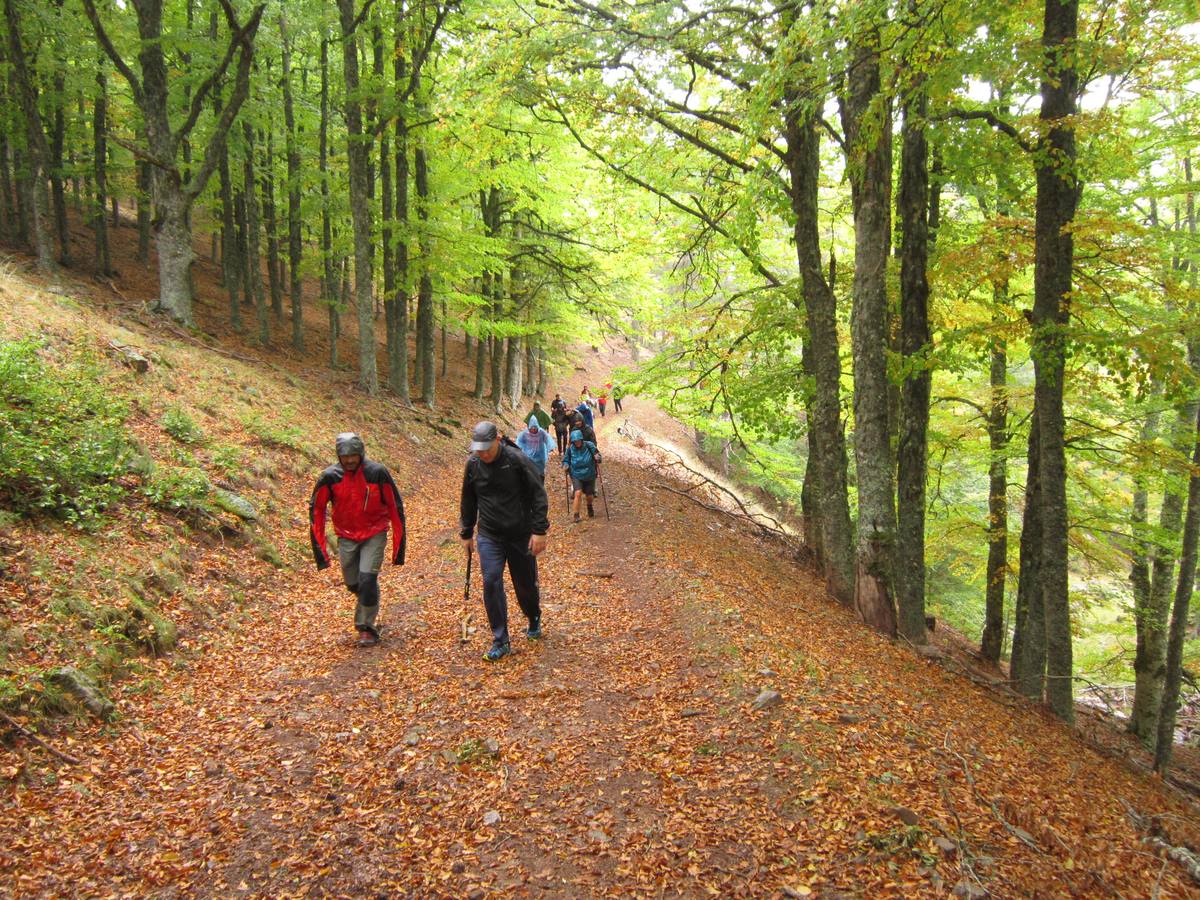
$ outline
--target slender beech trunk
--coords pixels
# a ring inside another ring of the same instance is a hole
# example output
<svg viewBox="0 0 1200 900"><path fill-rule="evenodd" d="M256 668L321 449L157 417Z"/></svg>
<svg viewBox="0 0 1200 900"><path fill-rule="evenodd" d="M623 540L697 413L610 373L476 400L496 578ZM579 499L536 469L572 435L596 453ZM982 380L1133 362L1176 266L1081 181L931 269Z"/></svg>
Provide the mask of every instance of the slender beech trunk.
<svg viewBox="0 0 1200 900"><path fill-rule="evenodd" d="M259 180L261 187L263 223L266 237L268 288L271 312L277 322L283 319L282 279L280 272L280 259L278 235L278 218L276 209L274 180L274 158L273 129L269 123L265 133L265 155L263 159L263 168ZM258 135L261 143L264 136L261 130Z"/></svg>
<svg viewBox="0 0 1200 900"><path fill-rule="evenodd" d="M345 112L349 177L349 192L354 242L355 300L357 307L359 362L359 384L371 396L378 392L374 327L371 216L369 172L369 147L365 140L360 94L359 58L355 0L337 0L342 34L343 76L345 83Z"/></svg>
<svg viewBox="0 0 1200 900"><path fill-rule="evenodd" d="M419 279L417 307L417 335L422 403L432 407L435 401L436 369L435 332L436 324L430 267L431 263L428 230L429 207L430 203L427 154L424 139L417 140L414 150L415 187L417 194L418 231Z"/></svg>
<svg viewBox="0 0 1200 900"><path fill-rule="evenodd" d="M896 635L897 619L894 597L894 561L896 534L894 458L889 439L889 383L886 360L888 342L886 277L890 238L891 178L891 135L889 103L881 92L878 32L872 29L857 36L842 104L843 128L847 140L855 236L855 256L851 326L854 381L855 453L859 503L855 575L855 607L865 622L885 634Z"/></svg>
<svg viewBox="0 0 1200 900"><path fill-rule="evenodd" d="M395 182L395 221L399 234L396 242L394 259L396 292L392 300L392 315L394 322L394 334L389 337L389 386L398 396L402 405L410 405L408 338L409 326L409 295L410 291L408 239L407 232L409 216L409 172L407 119L402 108L397 114L395 124ZM396 86L403 84L408 76L404 37L405 29L405 11L404 2L396 2L393 57L393 75Z"/></svg>
<svg viewBox="0 0 1200 900"><path fill-rule="evenodd" d="M504 394L511 409L515 410L519 407L520 397L520 382L521 368L520 364L521 350L521 339L516 336L512 336L507 339L504 361Z"/></svg>
<svg viewBox="0 0 1200 900"><path fill-rule="evenodd" d="M327 177L328 167L329 93L328 36L323 32L320 51L320 118L318 142L319 146L319 169L321 176L322 222L321 250L322 254L322 265L321 300L326 305L328 313L330 345L330 368L336 368L338 364L338 349L339 325L332 245L331 203L329 182Z"/></svg>
<svg viewBox="0 0 1200 900"><path fill-rule="evenodd" d="M985 596L985 623L981 639L981 655L997 664L1000 660L1003 648L1005 625L1004 608L1008 563L1008 543L1007 466L1008 432L1007 350L1005 341L998 329L992 338L990 358L990 402L987 412L987 426L989 442L988 547ZM1003 311L1007 306L1008 281L1005 277L993 283L994 324L998 326L1003 320Z"/></svg>
<svg viewBox="0 0 1200 900"><path fill-rule="evenodd" d="M281 12L279 21L282 47L282 85L286 134L286 142L288 197L288 257L289 293L291 309L292 345L298 351L304 351L303 318L303 286L301 272L302 250L301 217L301 167L300 144L295 117L293 96L291 86L291 45L285 17Z"/></svg>
<svg viewBox="0 0 1200 900"><path fill-rule="evenodd" d="M93 110L93 169L94 195L90 215L90 222L95 238L95 252L97 272L104 277L112 274L112 268L106 217L107 189L107 78L102 60L97 65L96 83L97 87Z"/></svg>
<svg viewBox="0 0 1200 900"><path fill-rule="evenodd" d="M929 284L927 279L929 194L928 149L924 127L929 101L921 83L905 104L902 145L901 180L898 195L898 212L901 219L901 348L906 376L900 386L896 579L899 632L913 644L925 644L925 507L931 371L927 357L931 349L928 309Z"/></svg>
<svg viewBox="0 0 1200 900"><path fill-rule="evenodd" d="M1041 575L1047 646L1047 701L1054 712L1066 721L1074 721L1072 650L1069 605L1068 532L1063 395L1069 296L1073 272L1073 235L1070 228L1080 195L1075 175L1076 144L1072 119L1075 113L1078 79L1074 64L1079 0L1046 0L1042 43L1045 71L1041 87L1042 103L1040 117L1047 132L1037 157L1037 193L1035 223L1035 266L1031 348L1035 369L1035 400L1038 410L1040 499L1043 548Z"/></svg>
<svg viewBox="0 0 1200 900"><path fill-rule="evenodd" d="M64 148L66 135L65 114L65 80L66 62L62 56L61 39L56 34L54 42L55 68L53 79L53 118L50 139L50 152L49 171L55 228L59 249L59 263L64 266L71 266L70 237L67 215L67 205L64 186ZM59 25L62 17L63 0L54 0Z"/></svg>
<svg viewBox="0 0 1200 900"><path fill-rule="evenodd" d="M22 173L27 187L26 205L31 219L31 227L38 268L41 272L54 272L58 266L55 253L49 202L46 186L52 156L40 112L36 87L26 59L19 14L15 0L4 0L4 5L8 37L9 60L25 126L28 173Z"/></svg>
<svg viewBox="0 0 1200 900"><path fill-rule="evenodd" d="M252 298L255 311L259 342L264 346L270 343L270 321L268 301L262 277L261 242L261 217L258 198L259 181L255 166L255 133L249 122L243 121L244 148L243 167L244 198L246 222L246 252L247 298Z"/></svg>
<svg viewBox="0 0 1200 900"><path fill-rule="evenodd" d="M1042 582L1043 535L1039 472L1040 466L1038 423L1038 410L1035 402L1028 442L1028 467L1025 492L1013 640L1010 667L1010 678L1015 689L1030 699L1041 701L1044 695L1046 660L1046 645Z"/></svg>
<svg viewBox="0 0 1200 900"><path fill-rule="evenodd" d="M244 331L244 324L242 316L242 308L252 309L254 302L253 288L250 278L249 267L248 230L246 226L246 213L245 190L237 190L234 195L234 229L232 242L239 268L236 281L242 288L241 295L231 298L231 325L234 330L240 333Z"/></svg>
<svg viewBox="0 0 1200 900"><path fill-rule="evenodd" d="M149 262L149 251L152 235L153 213L153 197L154 173L150 164L139 159L136 163L137 182L136 209L136 218L138 233L138 242L135 260L143 264Z"/></svg>
<svg viewBox="0 0 1200 900"><path fill-rule="evenodd" d="M814 394L807 404L809 455L804 483L809 493L805 508L817 541L809 541L820 562L829 592L845 605L853 601L853 531L849 513L846 448L840 412L840 363L835 294L825 276L821 261L818 213L818 178L820 170L820 137L816 125L816 102L792 96L785 125L795 246L807 332L802 357L805 372L814 380Z"/></svg>
<svg viewBox="0 0 1200 900"><path fill-rule="evenodd" d="M13 194L13 183L10 162L10 149L7 131L7 122L5 127L0 127L0 237L8 241L14 241L16 230L16 206ZM0 92L0 106L4 106L5 97Z"/></svg>
<svg viewBox="0 0 1200 900"><path fill-rule="evenodd" d="M1171 761L1183 668L1183 648L1187 627L1189 604L1194 587L1195 573L1197 566L1197 546L1200 539L1200 414L1195 429L1191 476L1189 480L1186 518L1184 528L1179 577L1175 593L1168 638L1164 680L1157 725L1154 767L1158 773L1165 775ZM1200 361L1195 346L1189 349L1193 371L1200 370Z"/></svg>

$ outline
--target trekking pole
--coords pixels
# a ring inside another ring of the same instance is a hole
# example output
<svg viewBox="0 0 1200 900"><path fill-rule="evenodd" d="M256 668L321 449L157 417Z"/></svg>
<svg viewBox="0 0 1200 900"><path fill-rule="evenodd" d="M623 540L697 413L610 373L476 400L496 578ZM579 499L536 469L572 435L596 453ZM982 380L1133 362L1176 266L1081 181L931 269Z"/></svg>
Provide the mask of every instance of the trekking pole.
<svg viewBox="0 0 1200 900"><path fill-rule="evenodd" d="M570 487L569 475L565 477L564 487L566 506L566 512L569 513L571 508Z"/></svg>
<svg viewBox="0 0 1200 900"><path fill-rule="evenodd" d="M610 520L609 507L607 500L604 481L601 467L597 467L597 471L599 479L606 516L606 520Z"/></svg>
<svg viewBox="0 0 1200 900"><path fill-rule="evenodd" d="M466 644L469 639L469 630L472 613L470 612L469 595L473 545L468 543L467 548L467 558L466 575L464 589L464 610L465 616L460 625L460 644Z"/></svg>

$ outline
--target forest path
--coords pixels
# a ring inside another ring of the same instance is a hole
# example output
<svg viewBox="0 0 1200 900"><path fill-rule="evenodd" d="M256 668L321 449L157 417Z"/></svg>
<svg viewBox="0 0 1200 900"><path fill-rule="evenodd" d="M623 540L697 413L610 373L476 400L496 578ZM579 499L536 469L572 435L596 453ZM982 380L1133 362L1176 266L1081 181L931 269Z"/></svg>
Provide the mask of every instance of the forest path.
<svg viewBox="0 0 1200 900"><path fill-rule="evenodd" d="M1189 892L1180 875L1141 845L1122 804L1183 821L1193 812L1117 762L1101 758L1031 707L1015 706L863 629L827 597L813 575L774 546L660 489L638 450L615 433L621 418L609 415L599 426L611 515L570 525L551 458L551 545L540 560L546 638L527 643L517 605L510 601L516 653L495 666L482 663L486 629L460 644L462 618L485 625L476 569L467 608L463 604L463 555L455 527L462 457L424 468L408 481L409 563L384 569L381 620L390 626L380 647L357 649L350 626L353 602L331 571L283 573L247 602L243 627L178 660L179 675L145 697L107 737L71 749L87 760L51 786L22 789L19 820L2 823L17 865L3 894L151 894L162 896L410 895L415 896L907 896L961 893L1147 896L1157 882L1170 897ZM293 475L279 487L297 500L296 521L310 485ZM750 703L764 687L780 691L781 703L757 712Z"/></svg>

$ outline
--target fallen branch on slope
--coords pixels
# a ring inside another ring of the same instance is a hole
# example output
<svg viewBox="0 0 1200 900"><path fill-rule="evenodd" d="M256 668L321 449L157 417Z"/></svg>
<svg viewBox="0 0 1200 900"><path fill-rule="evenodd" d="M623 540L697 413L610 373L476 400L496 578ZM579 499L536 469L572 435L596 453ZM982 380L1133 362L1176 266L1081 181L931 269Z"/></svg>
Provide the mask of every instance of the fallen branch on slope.
<svg viewBox="0 0 1200 900"><path fill-rule="evenodd" d="M71 765L79 765L81 761L51 746L30 730L18 722L6 713L0 711L0 716L13 728L25 737L46 750L59 759Z"/></svg>

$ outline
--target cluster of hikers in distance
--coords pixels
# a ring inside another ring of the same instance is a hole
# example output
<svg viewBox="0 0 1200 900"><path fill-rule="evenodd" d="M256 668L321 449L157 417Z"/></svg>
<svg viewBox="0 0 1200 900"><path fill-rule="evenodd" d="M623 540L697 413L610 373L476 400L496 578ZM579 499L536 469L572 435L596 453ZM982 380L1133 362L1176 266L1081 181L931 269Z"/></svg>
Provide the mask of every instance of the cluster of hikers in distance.
<svg viewBox="0 0 1200 900"><path fill-rule="evenodd" d="M460 538L467 555L467 580L469 588L472 555L477 549L483 581L483 600L493 640L483 658L492 663L511 653L507 601L503 578L506 564L518 603L528 622L526 637L534 641L543 637L537 558L548 546L549 504L544 478L552 452L557 453L564 475L568 507L575 523L580 522L584 503L588 517L593 517L597 481L603 486L595 427L595 412L604 418L610 400L615 413L621 413L623 390L609 382L593 396L585 385L574 408L557 393L548 414L536 400L523 428L514 441L489 420L474 425L463 477L459 512ZM332 565L326 537L326 511L330 504L343 583L357 599L354 618L360 648L378 644L383 626L377 621L380 603L379 577L392 531L392 565L404 565L407 536L403 500L387 466L366 457L365 442L356 432L342 432L335 437L336 462L320 474L310 500L310 537L318 571ZM551 450L550 427L556 436Z"/></svg>

